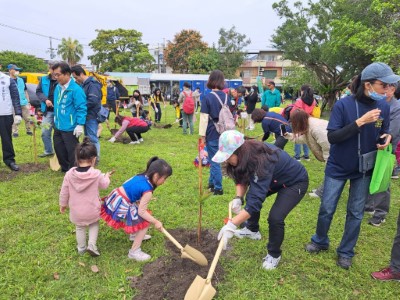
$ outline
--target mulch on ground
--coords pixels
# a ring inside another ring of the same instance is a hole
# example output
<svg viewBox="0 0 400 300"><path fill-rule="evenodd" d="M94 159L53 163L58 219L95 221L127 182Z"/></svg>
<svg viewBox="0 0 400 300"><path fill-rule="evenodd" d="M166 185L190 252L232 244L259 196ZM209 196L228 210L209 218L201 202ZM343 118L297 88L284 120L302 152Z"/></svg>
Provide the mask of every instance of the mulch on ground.
<svg viewBox="0 0 400 300"><path fill-rule="evenodd" d="M132 299L137 300L161 300L166 299L170 300L179 299L183 299L188 289L197 275L205 279L213 258L218 247L217 233L207 230L203 231L201 244L197 246L197 233L193 231L185 229L177 229L168 231L174 238L179 241L183 247L187 244L202 252L206 257L208 261L208 266L201 266L190 260L180 258L181 254L180 250L171 242L166 238L165 246L170 254L170 256L161 257L155 261L145 265L141 276L130 278L131 282L131 287L137 289L139 293ZM223 269L218 263L212 279L212 284L215 288L223 277Z"/></svg>

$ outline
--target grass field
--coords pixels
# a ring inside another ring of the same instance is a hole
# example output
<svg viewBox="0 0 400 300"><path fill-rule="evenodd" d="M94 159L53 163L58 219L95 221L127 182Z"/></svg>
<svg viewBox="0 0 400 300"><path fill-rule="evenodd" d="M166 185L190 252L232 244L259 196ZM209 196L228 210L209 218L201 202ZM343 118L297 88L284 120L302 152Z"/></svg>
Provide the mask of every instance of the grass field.
<svg viewBox="0 0 400 300"><path fill-rule="evenodd" d="M63 177L62 173L48 169L32 174L19 174L12 180L0 183L0 299L130 299L135 295L126 278L140 274L144 264L128 260L127 253L131 244L123 232L114 230L101 223L98 244L101 256L97 258L77 255L74 228L67 215L59 214L58 196ZM266 254L268 235L267 215L273 201L273 197L267 199L262 210L260 230L263 236L261 241L231 239L233 248L229 255L222 255L220 261L225 271L224 281L217 287L219 299L399 299L400 287L397 282L378 282L371 279L369 273L388 265L399 206L399 181L393 181L391 210L385 223L379 228L368 225L366 215L363 222L352 269L346 271L336 266L336 248L340 241L344 226L347 191L342 196L330 230L331 248L322 254L310 255L303 250L315 230L320 199L311 198L307 195L287 218L282 259L278 269L268 272L261 268L262 259ZM100 192L102 196L135 174L144 169L147 161L153 154L165 159L173 166L173 175L154 194L155 198L150 207L154 215L161 220L167 229L179 228L196 229L197 219L198 172L192 163L197 154L197 135L182 135L182 130L175 125L170 129L153 129L143 135L145 142L139 145L112 144L106 141L110 136L105 127L101 140L101 161L99 167L103 172L115 169L109 189ZM236 195L233 182L225 177L223 181L225 195L208 197L204 205L203 226L218 231L227 212L228 202ZM32 139L24 133L23 125L20 125L20 137L14 139L17 164L33 162ZM143 250L151 254L153 261L165 253L162 234L151 229L152 240L143 244ZM323 178L323 164L312 157L311 162L303 162L309 172L310 188L316 188ZM168 105L166 120L162 115L162 123L175 121L173 108ZM259 124L255 130L247 134L253 136L259 135L261 131ZM289 143L285 150L293 156L293 145ZM208 170L204 170L203 184L207 184ZM96 273L91 271L91 265L96 265L100 271ZM0 172L12 172L2 164ZM39 153L43 150L39 136ZM49 163L47 157L39 162Z"/></svg>

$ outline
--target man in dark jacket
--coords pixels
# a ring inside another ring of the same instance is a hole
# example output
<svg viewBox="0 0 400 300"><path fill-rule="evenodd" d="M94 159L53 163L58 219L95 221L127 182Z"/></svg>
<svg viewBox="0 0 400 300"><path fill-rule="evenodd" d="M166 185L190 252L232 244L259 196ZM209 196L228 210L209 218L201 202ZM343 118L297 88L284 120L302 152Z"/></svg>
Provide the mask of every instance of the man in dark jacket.
<svg viewBox="0 0 400 300"><path fill-rule="evenodd" d="M73 77L78 84L80 84L84 91L87 99L87 113L85 127L85 135L89 137L92 143L96 146L97 152L97 163L100 158L100 145L97 134L99 122L98 123L97 117L100 110L101 105L102 93L101 89L102 87L101 83L92 77L91 76L87 76L85 70L81 66L77 65L71 68L71 72Z"/></svg>
<svg viewBox="0 0 400 300"><path fill-rule="evenodd" d="M115 114L116 112L116 100L118 100L120 96L120 94L117 87L115 86L111 80L107 80L107 106L112 109Z"/></svg>
<svg viewBox="0 0 400 300"><path fill-rule="evenodd" d="M22 113L18 89L15 81L5 74L0 71L0 84L1 94L0 98L2 102L0 106L0 134L2 146L3 161L10 169L14 171L18 171L19 169L15 162L15 154L12 141L12 127L13 123L19 124L22 119L21 115ZM13 116L13 110L15 113L15 119ZM0 69L2 67L0 63Z"/></svg>

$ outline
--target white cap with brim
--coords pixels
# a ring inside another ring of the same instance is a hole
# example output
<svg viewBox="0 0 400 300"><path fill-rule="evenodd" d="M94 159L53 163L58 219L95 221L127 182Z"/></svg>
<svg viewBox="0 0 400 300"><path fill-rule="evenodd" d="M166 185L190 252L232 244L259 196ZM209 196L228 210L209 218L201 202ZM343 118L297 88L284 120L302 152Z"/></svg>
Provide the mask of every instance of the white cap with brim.
<svg viewBox="0 0 400 300"><path fill-rule="evenodd" d="M395 74L392 70L387 64L379 62L376 62L369 65L362 71L361 75L361 79L362 81L369 80L379 80L383 82L388 84L392 84L396 83L400 80L400 76Z"/></svg>
<svg viewBox="0 0 400 300"><path fill-rule="evenodd" d="M227 160L244 142L244 135L238 131L234 130L229 130L222 133L219 139L218 152L213 156L212 161L216 162L217 163L221 163Z"/></svg>

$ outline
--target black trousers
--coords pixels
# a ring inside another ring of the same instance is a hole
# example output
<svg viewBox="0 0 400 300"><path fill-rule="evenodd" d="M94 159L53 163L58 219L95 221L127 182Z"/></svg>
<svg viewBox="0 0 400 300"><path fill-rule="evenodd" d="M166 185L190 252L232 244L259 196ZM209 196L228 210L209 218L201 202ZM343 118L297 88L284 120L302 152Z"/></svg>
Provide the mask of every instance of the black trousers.
<svg viewBox="0 0 400 300"><path fill-rule="evenodd" d="M140 126L134 126L126 128L126 131L130 137L132 141L137 141L142 138L141 133L144 133L148 131L149 129L149 127L147 125L146 127Z"/></svg>
<svg viewBox="0 0 400 300"><path fill-rule="evenodd" d="M267 246L268 254L275 258L279 257L281 254L281 248L284 238L285 219L290 212L302 199L307 191L309 182L306 181L297 183L289 187L283 188L277 193L276 199L270 210L268 218L269 228L269 240ZM259 226L260 212L258 212L251 215L251 216L246 223L246 227L253 232L259 231Z"/></svg>
<svg viewBox="0 0 400 300"><path fill-rule="evenodd" d="M0 133L2 148L3 161L8 167L11 163L15 163L15 154L12 141L12 127L14 120L14 119L13 115L8 115L4 116L0 116Z"/></svg>
<svg viewBox="0 0 400 300"><path fill-rule="evenodd" d="M157 103L155 104L157 109L158 109L158 112L155 112L155 120L156 122L160 122L162 114L161 107L160 103Z"/></svg>
<svg viewBox="0 0 400 300"><path fill-rule="evenodd" d="M285 137L278 135L280 136L276 135L276 139L274 145L279 148L283 150L288 141L288 140L284 138Z"/></svg>
<svg viewBox="0 0 400 300"><path fill-rule="evenodd" d="M54 129L53 142L56 155L58 160L61 167L62 172L66 172L75 165L75 150L76 146L79 142L77 138L73 134L72 132L61 131L57 129Z"/></svg>

